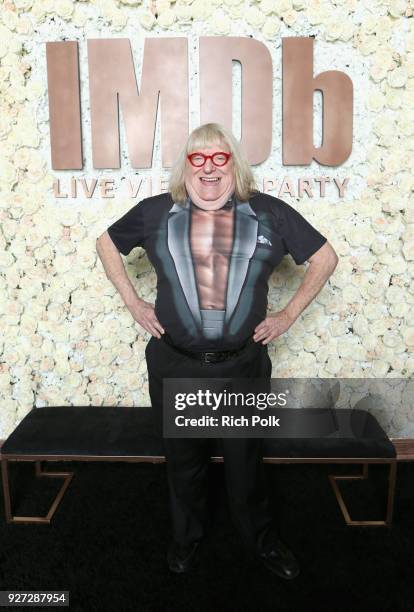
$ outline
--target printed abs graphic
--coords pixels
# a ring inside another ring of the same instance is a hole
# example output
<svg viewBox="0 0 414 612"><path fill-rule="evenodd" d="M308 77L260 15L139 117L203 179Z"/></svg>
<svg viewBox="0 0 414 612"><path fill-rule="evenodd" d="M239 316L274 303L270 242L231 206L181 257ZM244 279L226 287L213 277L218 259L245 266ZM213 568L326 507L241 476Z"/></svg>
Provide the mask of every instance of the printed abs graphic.
<svg viewBox="0 0 414 612"><path fill-rule="evenodd" d="M250 260L256 247L258 222L255 214L248 203L241 203L234 199L233 207L225 206L221 211L209 212L192 206L188 198L184 206L174 204L170 211L168 223L168 247L175 264L180 283L191 312L203 337L212 340L223 337L224 328L235 310L246 276Z"/></svg>
<svg viewBox="0 0 414 612"><path fill-rule="evenodd" d="M230 209L226 207L218 211L208 211L195 207L191 211L190 243L199 298L203 337L210 339L220 338L223 334L227 287L229 267L233 244L233 229L234 223L232 206Z"/></svg>

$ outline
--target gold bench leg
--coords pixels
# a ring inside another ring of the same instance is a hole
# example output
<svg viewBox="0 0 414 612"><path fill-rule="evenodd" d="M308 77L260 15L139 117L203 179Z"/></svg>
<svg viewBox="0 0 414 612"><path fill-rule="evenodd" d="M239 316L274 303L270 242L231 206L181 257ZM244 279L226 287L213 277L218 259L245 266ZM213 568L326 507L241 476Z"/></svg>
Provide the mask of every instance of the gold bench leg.
<svg viewBox="0 0 414 612"><path fill-rule="evenodd" d="M35 473L37 477L59 477L64 478L64 482L46 515L47 516L17 516L12 514L10 492L8 468L8 459L2 459L2 478L5 509L6 521L9 523L25 523L50 524L51 519L59 504L64 494L70 483L73 476L73 472L46 472L41 470L41 461L35 461Z"/></svg>
<svg viewBox="0 0 414 612"><path fill-rule="evenodd" d="M396 477L397 461L393 460L388 463L390 463L388 482L388 492L386 516L385 520L380 520L376 521L372 520L358 521L352 520L349 513L337 483L336 480L364 480L368 478L368 463L364 463L362 474L358 475L329 475L329 479L333 488L337 500L347 525L352 526L385 526L390 527L392 522Z"/></svg>

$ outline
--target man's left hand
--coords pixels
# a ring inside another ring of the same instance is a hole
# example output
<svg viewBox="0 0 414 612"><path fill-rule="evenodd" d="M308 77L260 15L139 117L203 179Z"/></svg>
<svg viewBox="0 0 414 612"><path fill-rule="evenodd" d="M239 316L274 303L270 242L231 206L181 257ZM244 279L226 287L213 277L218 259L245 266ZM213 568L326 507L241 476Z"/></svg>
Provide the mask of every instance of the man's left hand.
<svg viewBox="0 0 414 612"><path fill-rule="evenodd" d="M265 345L275 338L281 335L287 331L294 321L283 309L282 311L268 315L255 329L253 339L256 343L260 341Z"/></svg>

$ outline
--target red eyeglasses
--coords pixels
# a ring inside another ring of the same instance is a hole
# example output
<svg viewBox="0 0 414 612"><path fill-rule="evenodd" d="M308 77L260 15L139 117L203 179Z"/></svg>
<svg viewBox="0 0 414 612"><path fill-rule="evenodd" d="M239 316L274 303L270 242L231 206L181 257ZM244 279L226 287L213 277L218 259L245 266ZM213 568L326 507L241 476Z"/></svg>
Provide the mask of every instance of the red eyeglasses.
<svg viewBox="0 0 414 612"><path fill-rule="evenodd" d="M187 158L193 166L198 167L202 167L206 163L207 159L211 159L213 164L218 167L223 166L226 164L231 156L231 153L221 152L216 152L211 155L206 155L200 152L197 152L187 155Z"/></svg>

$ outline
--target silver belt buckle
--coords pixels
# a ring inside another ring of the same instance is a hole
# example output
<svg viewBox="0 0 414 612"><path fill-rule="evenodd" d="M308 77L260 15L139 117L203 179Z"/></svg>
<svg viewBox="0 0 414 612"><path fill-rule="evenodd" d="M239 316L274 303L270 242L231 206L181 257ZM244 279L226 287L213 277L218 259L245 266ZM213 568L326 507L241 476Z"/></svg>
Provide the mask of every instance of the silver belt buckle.
<svg viewBox="0 0 414 612"><path fill-rule="evenodd" d="M216 354L213 352L204 352L203 354L202 361L203 363L212 364L210 363L215 363L214 359L212 360L209 359L209 356L213 356Z"/></svg>

